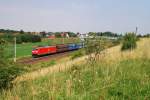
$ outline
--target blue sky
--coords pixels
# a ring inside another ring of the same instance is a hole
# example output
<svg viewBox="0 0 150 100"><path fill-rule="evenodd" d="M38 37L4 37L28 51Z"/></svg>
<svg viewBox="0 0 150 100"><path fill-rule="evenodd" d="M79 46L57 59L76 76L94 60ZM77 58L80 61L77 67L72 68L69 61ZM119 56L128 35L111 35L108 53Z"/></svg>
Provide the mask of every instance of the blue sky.
<svg viewBox="0 0 150 100"><path fill-rule="evenodd" d="M92 31L97 32L110 31L119 33L123 32L130 32L135 31L135 29L136 25L139 29L139 33L150 33L150 0L0 0L0 28L10 29L14 29L18 30L22 29L26 31L61 31L86 32Z"/></svg>

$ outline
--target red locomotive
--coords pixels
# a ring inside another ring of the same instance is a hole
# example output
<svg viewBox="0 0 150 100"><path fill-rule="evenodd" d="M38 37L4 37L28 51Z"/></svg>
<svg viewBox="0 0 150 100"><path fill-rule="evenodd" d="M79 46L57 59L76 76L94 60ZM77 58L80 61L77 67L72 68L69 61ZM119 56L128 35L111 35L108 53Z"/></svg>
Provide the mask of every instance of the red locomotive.
<svg viewBox="0 0 150 100"><path fill-rule="evenodd" d="M32 50L32 56L35 57L43 55L56 53L56 49L57 51L56 46L44 46L42 47L38 47Z"/></svg>
<svg viewBox="0 0 150 100"><path fill-rule="evenodd" d="M47 46L37 47L32 50L32 55L33 57L37 57L43 55L51 54L63 52L68 51L75 50L79 49L83 47L83 43L79 43L75 44L71 43L72 44L58 44L54 46Z"/></svg>

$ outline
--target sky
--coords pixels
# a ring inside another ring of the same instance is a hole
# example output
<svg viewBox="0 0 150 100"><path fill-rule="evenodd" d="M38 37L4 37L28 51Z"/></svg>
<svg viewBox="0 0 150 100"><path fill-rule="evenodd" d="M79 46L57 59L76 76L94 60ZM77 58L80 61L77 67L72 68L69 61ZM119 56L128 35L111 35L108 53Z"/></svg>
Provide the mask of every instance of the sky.
<svg viewBox="0 0 150 100"><path fill-rule="evenodd" d="M111 31L117 33L134 32L136 27L138 27L138 33L144 34L146 33L150 33L150 0L0 0L0 29L10 29L19 30L23 29L25 31L38 31L36 32L43 31L48 31L52 32L65 31L79 32L83 33L88 32L98 32Z"/></svg>

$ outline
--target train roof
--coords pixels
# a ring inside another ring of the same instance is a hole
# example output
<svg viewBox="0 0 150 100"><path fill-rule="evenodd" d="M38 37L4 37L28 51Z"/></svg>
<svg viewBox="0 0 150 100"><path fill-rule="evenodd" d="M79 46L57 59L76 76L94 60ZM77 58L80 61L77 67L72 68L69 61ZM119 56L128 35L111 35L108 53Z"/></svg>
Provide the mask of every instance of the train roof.
<svg viewBox="0 0 150 100"><path fill-rule="evenodd" d="M57 47L54 45L50 46L42 46L32 47L37 49L42 48L53 47Z"/></svg>

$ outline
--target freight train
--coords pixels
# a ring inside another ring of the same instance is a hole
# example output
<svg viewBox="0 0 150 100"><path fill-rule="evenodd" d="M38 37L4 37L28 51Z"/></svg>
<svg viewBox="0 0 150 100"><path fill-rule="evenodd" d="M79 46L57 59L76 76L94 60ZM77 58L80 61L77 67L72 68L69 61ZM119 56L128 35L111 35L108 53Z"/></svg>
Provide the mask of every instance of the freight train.
<svg viewBox="0 0 150 100"><path fill-rule="evenodd" d="M70 43L68 44L59 44L51 46L43 46L37 47L32 50L32 57L35 57L33 58L45 55L59 53L68 51L77 50L84 47L84 44L82 43Z"/></svg>

